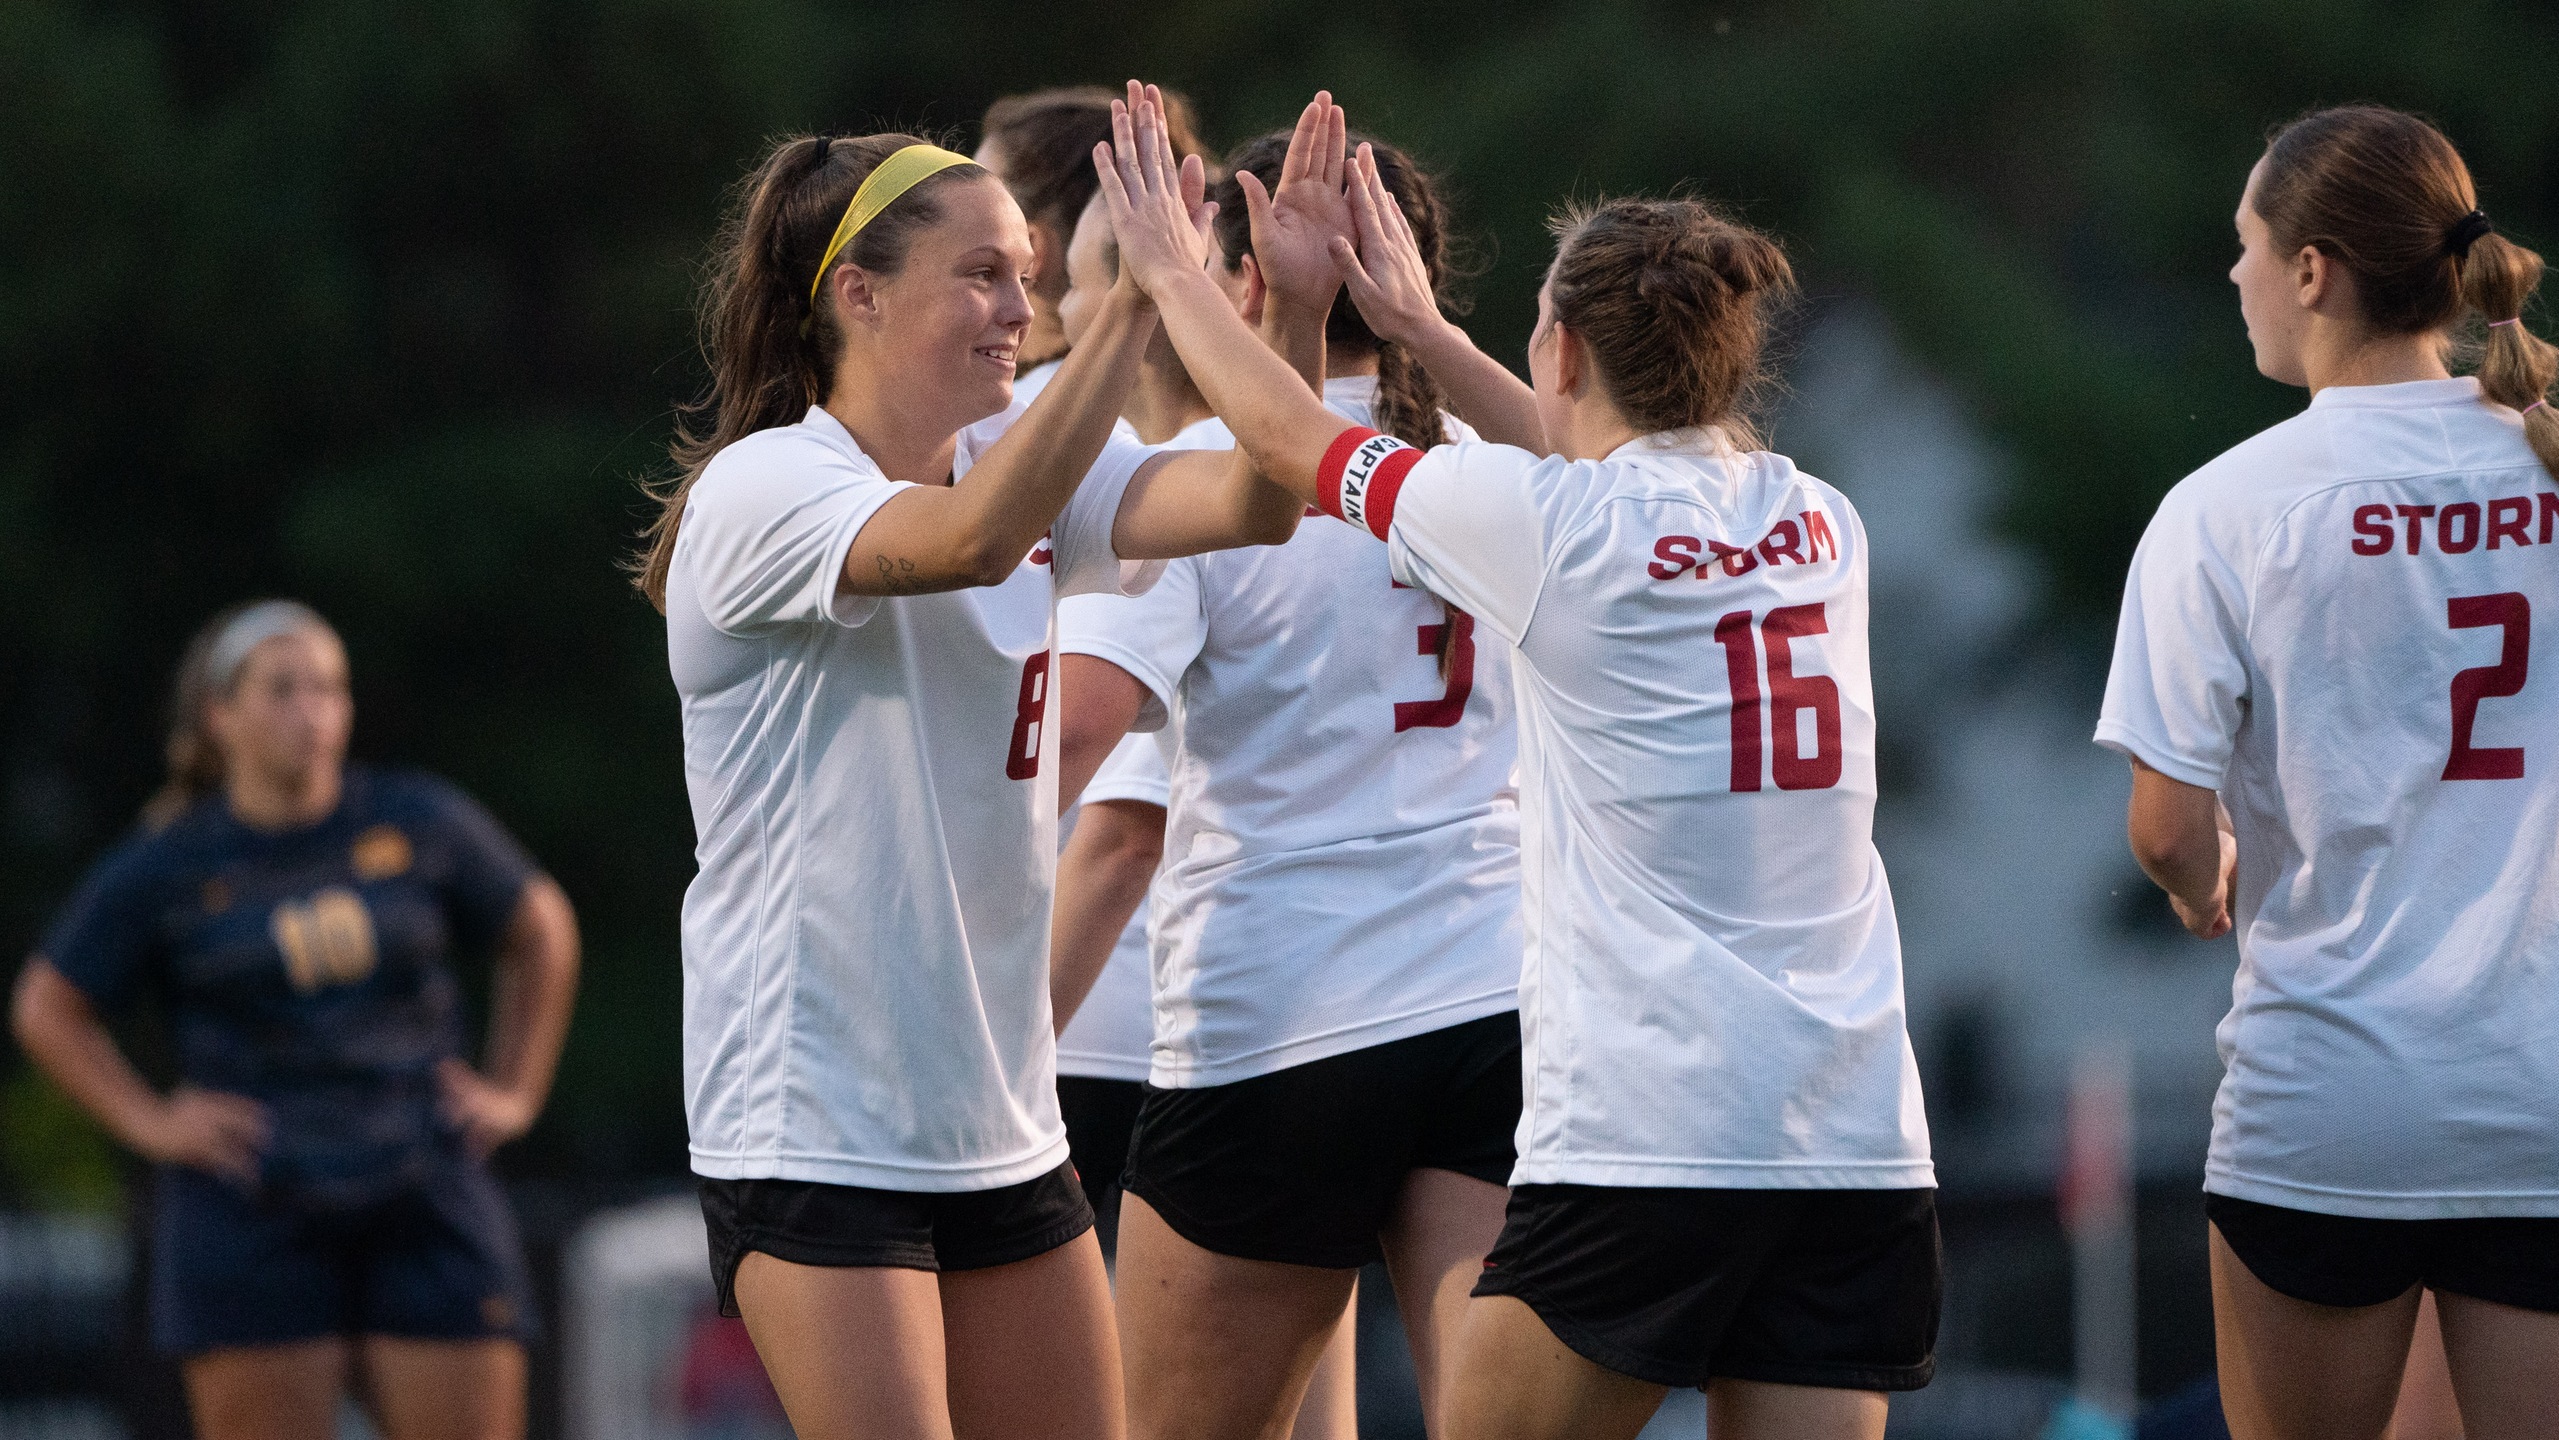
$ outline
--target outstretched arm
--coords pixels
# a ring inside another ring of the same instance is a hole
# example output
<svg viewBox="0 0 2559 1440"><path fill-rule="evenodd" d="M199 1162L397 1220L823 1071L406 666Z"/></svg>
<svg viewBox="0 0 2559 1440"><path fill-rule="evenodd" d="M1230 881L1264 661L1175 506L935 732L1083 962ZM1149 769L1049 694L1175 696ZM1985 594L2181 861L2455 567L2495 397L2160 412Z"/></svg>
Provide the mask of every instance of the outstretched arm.
<svg viewBox="0 0 2559 1440"><path fill-rule="evenodd" d="M1010 576L1064 508L1100 453L1126 400L1157 321L1144 294L1124 285L1111 291L1082 343L1073 349L1049 385L997 442L955 484L909 486L866 521L845 557L839 593L875 596L903 595L999 584Z"/></svg>
<svg viewBox="0 0 2559 1440"><path fill-rule="evenodd" d="M1356 245L1349 238L1333 238L1329 253L1364 320L1380 338L1405 347L1449 395L1452 410L1488 439L1543 454L1551 454L1530 386L1474 345L1469 335L1443 314L1410 224L1379 175L1371 148L1363 143L1348 178L1347 197L1356 225Z"/></svg>
<svg viewBox="0 0 2559 1440"><path fill-rule="evenodd" d="M1250 211L1253 250L1270 289L1263 313L1261 343L1288 363L1310 395L1320 396L1324 382L1324 326L1341 283L1330 256L1331 244L1353 232L1344 183L1347 166L1346 116L1320 91L1298 118L1276 190L1266 190L1250 172L1237 177ZM1115 522L1114 549L1127 558L1166 558L1241 544L1278 544L1290 538L1305 506L1297 495L1265 478L1248 448L1157 457L1135 476ZM1153 92L1132 84L1129 106L1116 109L1114 147L1097 147L1096 168L1110 169L1167 143L1148 101ZM1203 273L1208 256L1205 220L1198 223ZM1195 216L1203 214L1196 198L1185 192L1183 203Z"/></svg>
<svg viewBox="0 0 2559 1440"><path fill-rule="evenodd" d="M1353 427L1323 407L1315 388L1246 326L1204 271L1205 254L1181 202L1169 147L1161 141L1160 103L1148 94L1126 115L1114 115L1124 138L1110 153L1096 152L1102 190L1120 244L1123 276L1144 289L1152 299L1193 381L1265 477L1288 492L1295 508L1318 502L1316 468L1336 436Z"/></svg>

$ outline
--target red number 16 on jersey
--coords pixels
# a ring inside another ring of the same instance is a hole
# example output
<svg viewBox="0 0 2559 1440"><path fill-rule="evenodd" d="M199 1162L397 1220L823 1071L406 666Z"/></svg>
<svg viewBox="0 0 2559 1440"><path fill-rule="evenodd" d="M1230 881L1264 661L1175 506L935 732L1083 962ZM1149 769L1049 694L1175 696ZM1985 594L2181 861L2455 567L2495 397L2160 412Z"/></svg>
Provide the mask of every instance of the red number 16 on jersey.
<svg viewBox="0 0 2559 1440"><path fill-rule="evenodd" d="M1729 613L1719 620L1713 635L1725 649L1731 697L1731 791L1753 793L1763 788L1763 708L1767 713L1765 730L1774 738L1773 775L1781 790L1816 790L1836 786L1842 774L1841 705L1837 683L1826 675L1795 675L1790 642L1801 637L1828 633L1823 603L1774 608L1756 628L1767 652L1768 696L1764 706L1759 679L1759 646L1749 610ZM1808 710L1814 719L1814 746L1811 754L1801 753L1800 716Z"/></svg>

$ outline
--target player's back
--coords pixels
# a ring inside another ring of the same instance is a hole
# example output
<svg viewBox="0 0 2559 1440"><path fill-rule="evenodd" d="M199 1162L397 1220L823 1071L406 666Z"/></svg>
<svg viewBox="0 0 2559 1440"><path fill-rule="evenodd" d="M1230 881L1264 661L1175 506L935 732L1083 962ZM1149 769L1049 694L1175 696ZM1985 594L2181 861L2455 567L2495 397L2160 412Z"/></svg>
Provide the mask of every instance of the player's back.
<svg viewBox="0 0 2559 1440"><path fill-rule="evenodd" d="M1535 677L1521 703L1542 713L1523 733L1524 769L1570 805L1580 838L1680 909L1750 925L1822 917L1854 903L1870 882L1875 730L1866 648L1865 535L1845 497L1773 453L1709 458L1620 452L1557 544L1523 648Z"/></svg>
<svg viewBox="0 0 2559 1440"><path fill-rule="evenodd" d="M2508 411L2481 403L2472 380L2322 390L2305 413L2228 452L2171 492L2137 554L2101 738L2174 779L2221 791L2242 857L2233 910L2245 961L2221 1040L2232 1065L2214 1157L2216 1185L2275 1181L2349 1195L2384 1189L2383 1136L2423 1148L2432 1190L2469 1194L2464 1164L2484 1186L2513 1168L2519 1144L2559 1166L2559 1131L2510 1102L2559 1087L2559 751L2559 686L2540 676L2532 621L2559 615L2559 495Z"/></svg>
<svg viewBox="0 0 2559 1440"><path fill-rule="evenodd" d="M1737 452L1711 433L1665 432L1577 462L1492 444L1438 447L1366 502L1388 514L1397 573L1479 613L1486 628L1515 641L1526 955L1521 987L1528 1114L1516 1183L1763 1188L1907 1188L1933 1183L1917 1078L1904 1030L1898 935L1883 867L1872 846L1875 728L1867 661L1865 532L1845 497L1776 454Z"/></svg>

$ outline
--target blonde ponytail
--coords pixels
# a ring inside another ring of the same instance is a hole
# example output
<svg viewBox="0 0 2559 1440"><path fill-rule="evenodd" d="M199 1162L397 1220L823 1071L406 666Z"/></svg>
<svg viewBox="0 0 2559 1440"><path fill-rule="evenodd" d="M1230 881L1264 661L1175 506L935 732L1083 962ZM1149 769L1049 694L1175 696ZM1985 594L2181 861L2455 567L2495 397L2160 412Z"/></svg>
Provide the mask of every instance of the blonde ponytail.
<svg viewBox="0 0 2559 1440"><path fill-rule="evenodd" d="M2486 346L2476 373L2486 398L2524 413L2526 437L2547 472L2559 479L2559 416L2547 402L2554 380L2559 380L2559 349L2531 332L2519 318L2542 276L2544 265L2541 255L2492 232L2477 238L2460 264L2460 287L2464 305L2488 322Z"/></svg>

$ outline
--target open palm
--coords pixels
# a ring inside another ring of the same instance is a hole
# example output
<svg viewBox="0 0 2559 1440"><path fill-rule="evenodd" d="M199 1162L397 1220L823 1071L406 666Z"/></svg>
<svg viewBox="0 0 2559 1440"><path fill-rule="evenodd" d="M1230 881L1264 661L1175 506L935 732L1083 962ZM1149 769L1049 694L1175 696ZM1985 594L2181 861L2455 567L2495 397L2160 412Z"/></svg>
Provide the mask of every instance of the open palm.
<svg viewBox="0 0 2559 1440"><path fill-rule="evenodd" d="M1206 171L1197 155L1176 160L1169 142L1160 89L1130 81L1127 101L1113 101L1113 141L1096 147L1095 164L1120 255L1123 278L1150 294L1160 280L1184 272L1196 275L1204 269L1210 249L1209 230L1217 207L1204 199Z"/></svg>
<svg viewBox="0 0 2559 1440"><path fill-rule="evenodd" d="M1377 167L1373 151L1365 142L1350 167L1347 199L1356 223L1356 239L1333 243L1329 257L1348 286L1351 298L1372 331L1387 341L1412 346L1442 321L1433 280L1410 224Z"/></svg>
<svg viewBox="0 0 2559 1440"><path fill-rule="evenodd" d="M1248 207L1253 253L1272 295L1283 303L1308 310L1328 310L1343 280L1331 254L1334 240L1356 238L1354 218L1346 192L1346 116L1328 92L1319 92L1300 115L1285 156L1277 185L1267 191L1258 177L1246 171L1236 176Z"/></svg>

